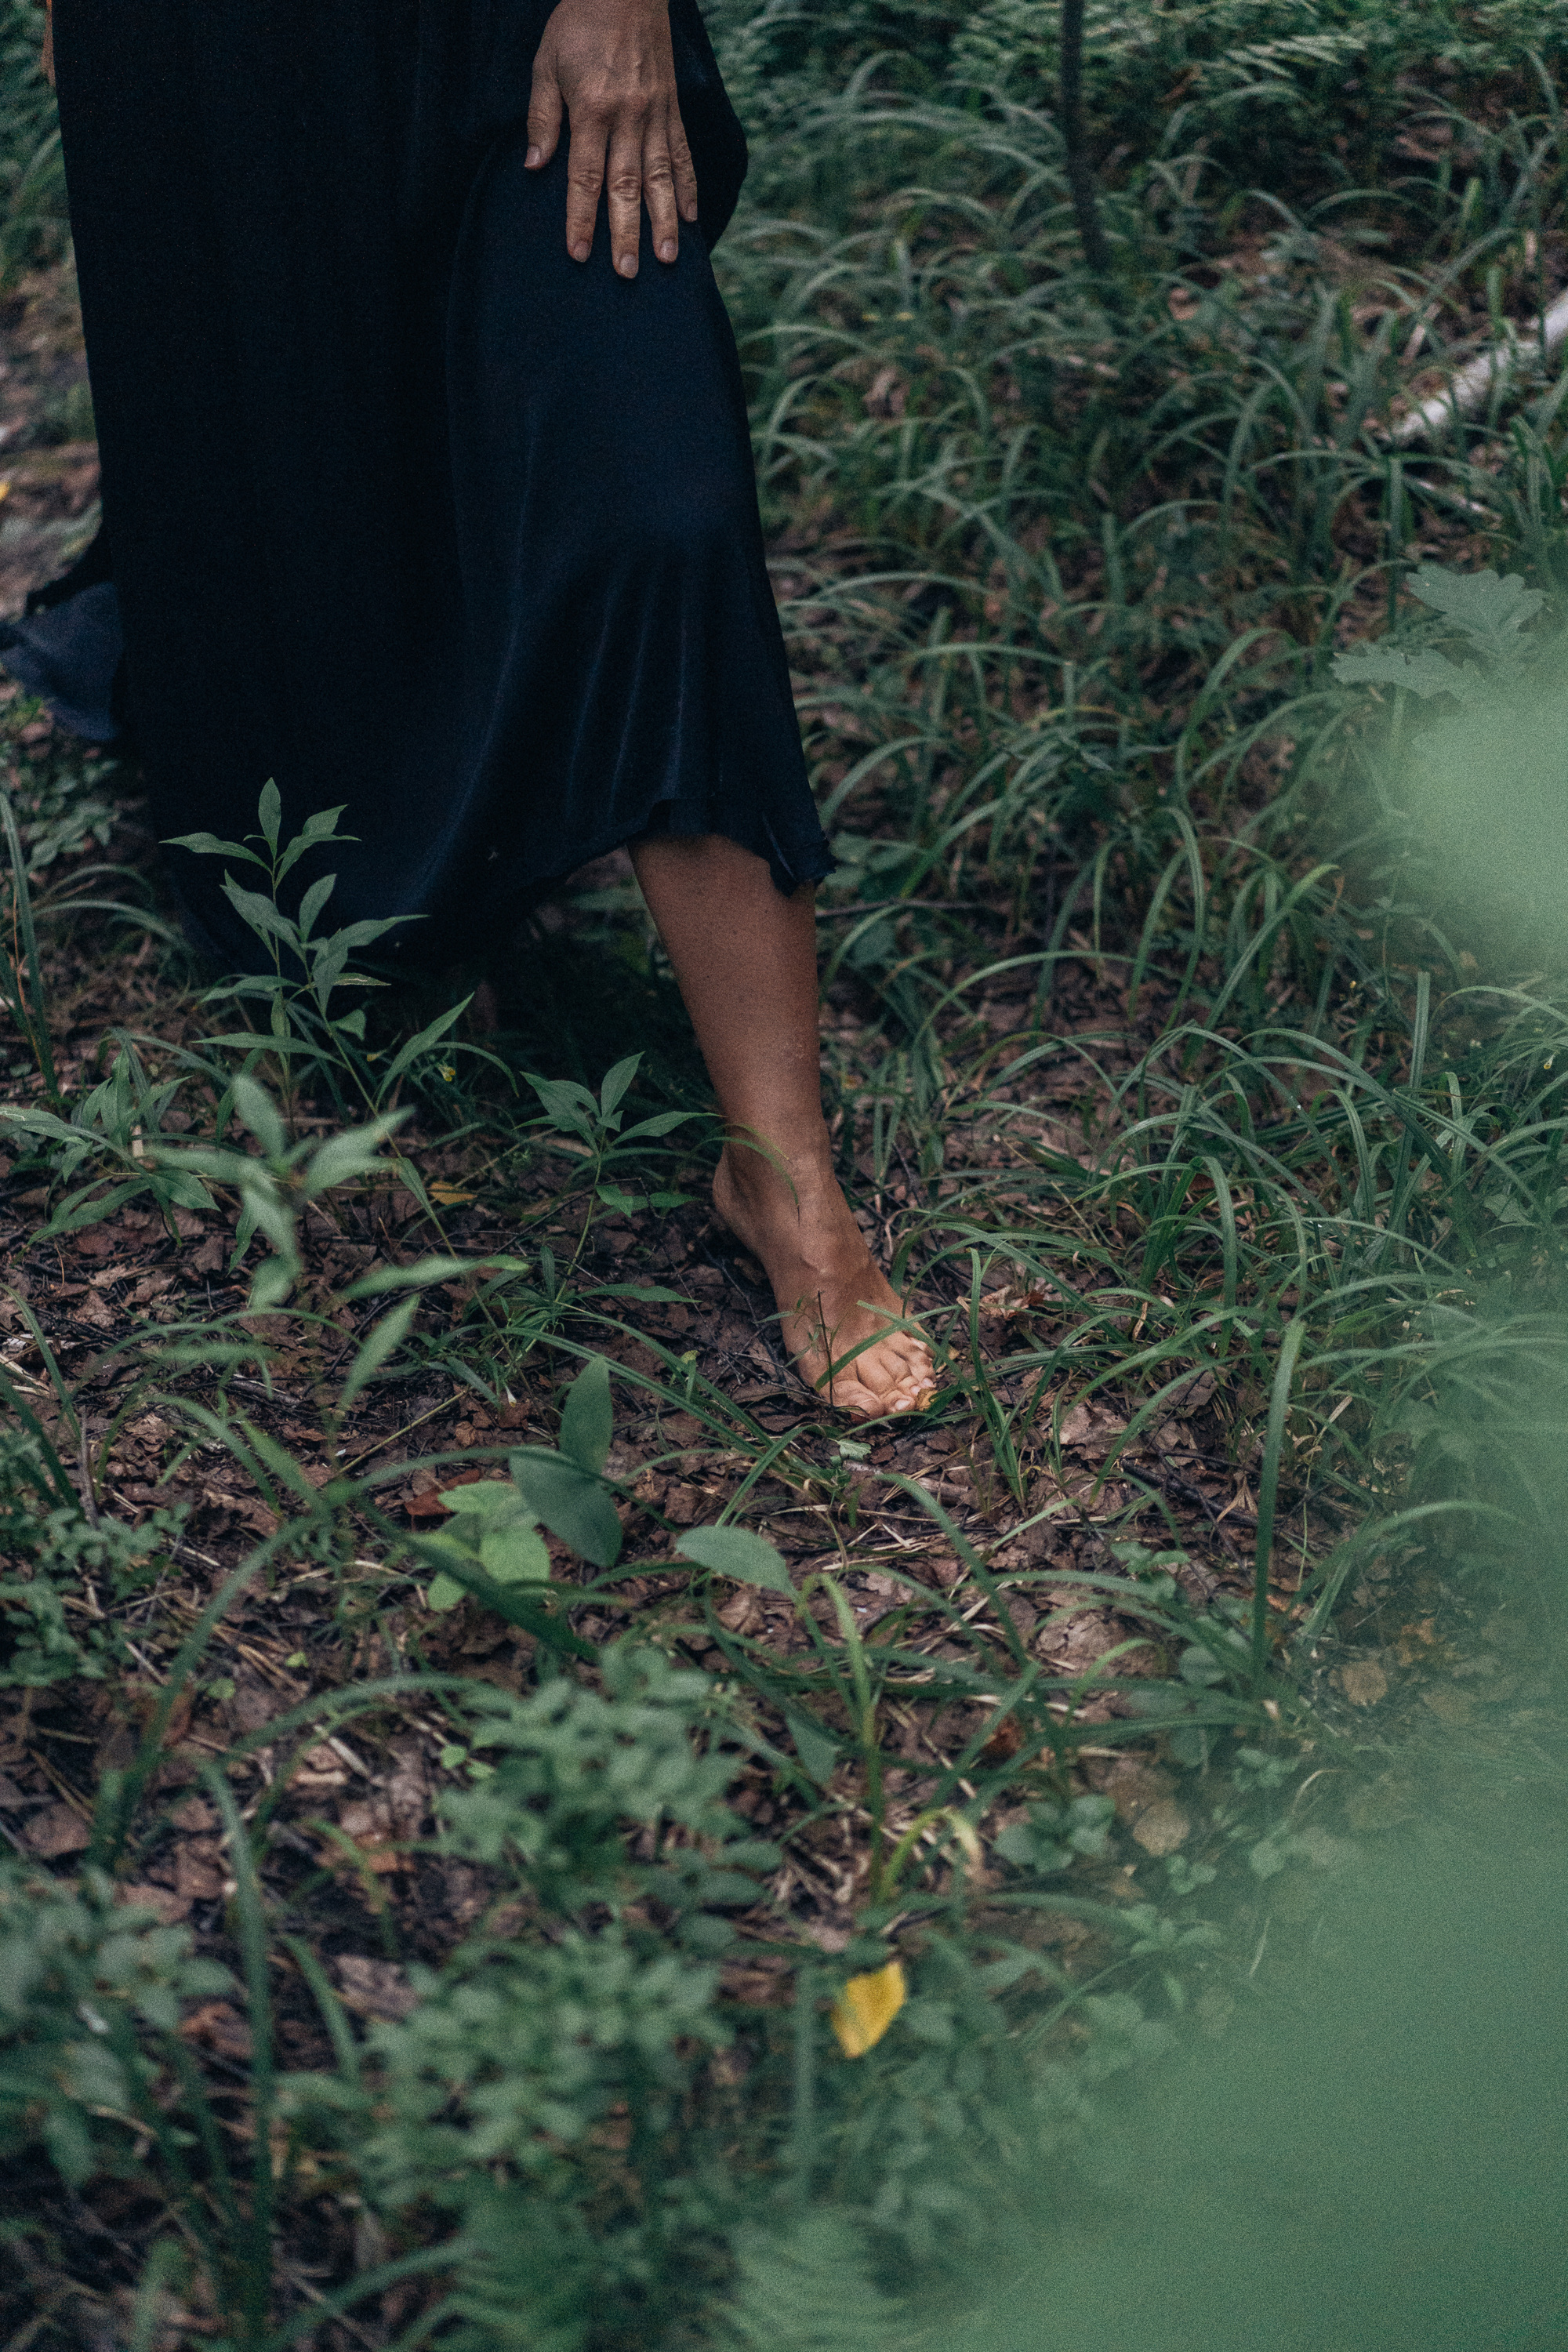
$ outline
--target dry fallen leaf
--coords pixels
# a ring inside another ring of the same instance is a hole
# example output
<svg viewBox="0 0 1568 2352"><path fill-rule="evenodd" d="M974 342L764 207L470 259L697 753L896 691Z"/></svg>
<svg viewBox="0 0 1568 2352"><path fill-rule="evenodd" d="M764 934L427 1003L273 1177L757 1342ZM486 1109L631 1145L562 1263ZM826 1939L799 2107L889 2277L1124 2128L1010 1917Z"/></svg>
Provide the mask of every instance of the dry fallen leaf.
<svg viewBox="0 0 1568 2352"><path fill-rule="evenodd" d="M48 1805L37 1814L22 1834L28 1852L43 1859L53 1859L85 1850L90 1843L89 1825L68 1804L62 1801Z"/></svg>
<svg viewBox="0 0 1568 2352"><path fill-rule="evenodd" d="M1338 1670L1334 1678L1344 1696L1355 1706L1369 1706L1379 1704L1386 1695L1388 1687L1387 1676L1382 1665L1373 1658L1363 1658L1348 1664Z"/></svg>
<svg viewBox="0 0 1568 2352"><path fill-rule="evenodd" d="M1016 1718L1009 1716L1000 1721L980 1750L981 1759L988 1763L1002 1763L1016 1756L1023 1745L1023 1732Z"/></svg>
<svg viewBox="0 0 1568 2352"><path fill-rule="evenodd" d="M156 1914L163 1926L176 1926L189 1916L191 1902L169 1888L151 1883L125 1882L116 1888L114 1899L117 1904L132 1908L151 1910Z"/></svg>
<svg viewBox="0 0 1568 2352"><path fill-rule="evenodd" d="M1161 1857L1174 1852L1190 1834L1191 1824L1188 1818L1173 1799L1165 1798L1158 1801L1140 1813L1131 1831L1133 1841L1152 1856Z"/></svg>
<svg viewBox="0 0 1568 2352"><path fill-rule="evenodd" d="M220 2056L235 2060L247 2060L252 2053L252 2038L248 2023L230 2003L217 2000L204 2001L183 2021L180 2029L181 2038L204 2044Z"/></svg>
<svg viewBox="0 0 1568 2352"><path fill-rule="evenodd" d="M174 1855L175 1891L181 1898L195 1901L215 1901L222 1897L226 1889L226 1875L216 1840L188 1838L177 1845Z"/></svg>
<svg viewBox="0 0 1568 2352"><path fill-rule="evenodd" d="M864 2054L880 2040L905 2002L907 1989L902 1963L895 1958L876 1971L853 1977L845 1984L830 2013L830 2023L846 2056L855 2058Z"/></svg>
<svg viewBox="0 0 1568 2352"><path fill-rule="evenodd" d="M354 1955L339 1955L332 1963L339 1980L340 1994L345 2007L360 2015L397 2022L408 2015L418 2000L401 1967L384 1959Z"/></svg>

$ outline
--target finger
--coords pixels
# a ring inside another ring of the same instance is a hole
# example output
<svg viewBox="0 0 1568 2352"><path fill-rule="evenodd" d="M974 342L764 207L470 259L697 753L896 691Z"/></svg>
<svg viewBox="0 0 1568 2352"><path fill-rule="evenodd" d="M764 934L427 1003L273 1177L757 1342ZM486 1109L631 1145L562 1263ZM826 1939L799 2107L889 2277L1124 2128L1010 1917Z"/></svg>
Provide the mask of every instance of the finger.
<svg viewBox="0 0 1568 2352"><path fill-rule="evenodd" d="M529 146L524 163L528 169L540 169L552 158L558 143L563 111L562 94L552 67L536 60L527 121Z"/></svg>
<svg viewBox="0 0 1568 2352"><path fill-rule="evenodd" d="M602 119L585 113L572 120L569 134L567 175L566 242L574 260L586 262L591 253L601 191L605 181L606 138Z"/></svg>
<svg viewBox="0 0 1568 2352"><path fill-rule="evenodd" d="M637 276L640 244L643 178L641 125L631 126L624 121L618 122L611 142L605 179L608 194L611 249L616 272L628 279Z"/></svg>
<svg viewBox="0 0 1568 2352"><path fill-rule="evenodd" d="M678 103L671 102L667 121L667 142L673 174L675 194L681 217L694 224L699 216L699 196L697 177Z"/></svg>
<svg viewBox="0 0 1568 2352"><path fill-rule="evenodd" d="M672 161L663 137L650 130L648 145L643 159L643 194L649 217L653 249L660 262L671 265L679 255L679 224Z"/></svg>

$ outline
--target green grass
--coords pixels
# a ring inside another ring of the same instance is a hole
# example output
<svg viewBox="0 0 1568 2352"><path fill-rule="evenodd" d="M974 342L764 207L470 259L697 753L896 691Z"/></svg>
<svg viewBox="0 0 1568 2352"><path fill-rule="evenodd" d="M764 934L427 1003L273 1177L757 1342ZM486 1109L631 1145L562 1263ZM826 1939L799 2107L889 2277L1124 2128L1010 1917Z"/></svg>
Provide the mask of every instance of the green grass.
<svg viewBox="0 0 1568 2352"><path fill-rule="evenodd" d="M757 151L752 190L720 258L748 371L763 498L816 782L840 862L824 898L825 1078L845 1181L925 1311L943 1372L938 1409L914 1430L853 1433L791 1401L700 1204L716 1132L669 976L640 911L612 891L531 937L484 1044L405 998L356 1024L331 987L202 1001L140 911L142 1009L83 851L108 790L14 739L13 1190L47 1192L5 1348L4 1686L94 1822L86 1860L20 1853L0 1887L0 2145L18 2194L41 2149L104 2228L29 2179L18 2259L57 2339L119 2294L131 2342L598 2347L908 2343L955 2249L981 2246L1021 2175L1094 2140L1096 2088L1252 1959L1249 1892L1312 1861L1304 1788L1385 1740L1327 1677L1357 1652L1345 1616L1407 1591L1455 1627L1521 1523L1549 1547L1561 1342L1565 1024L1551 780L1481 772L1474 735L1551 678L1565 588L1560 388L1521 367L1472 425L1398 451L1390 417L1565 278L1553 11L1217 10L1093 16L1086 96L1111 271L1085 267L1052 115L1050 22L1001 2L958 19L889 5L713 16ZM47 1269L95 1225L177 1275L198 1222L234 1263L82 1338ZM869 2054L841 2054L827 2005L897 1952L911 1998ZM191 1837L214 1840L191 1927L128 1921L110 1887L158 1888ZM405 1507L425 1444L433 1474L494 1466L441 1525ZM1504 860L1454 856L1503 793L1521 829ZM248 1725L236 1712L262 1660L277 1706Z"/></svg>

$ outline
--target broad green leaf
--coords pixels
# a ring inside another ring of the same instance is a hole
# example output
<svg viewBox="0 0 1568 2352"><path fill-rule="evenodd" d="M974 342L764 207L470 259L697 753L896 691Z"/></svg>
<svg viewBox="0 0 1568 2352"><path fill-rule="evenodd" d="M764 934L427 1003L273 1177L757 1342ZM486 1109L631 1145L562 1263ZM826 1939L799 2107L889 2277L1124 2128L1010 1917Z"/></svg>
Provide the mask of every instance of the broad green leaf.
<svg viewBox="0 0 1568 2352"><path fill-rule="evenodd" d="M613 1433L613 1410L608 1367L603 1358L594 1358L584 1367L569 1390L562 1415L559 1447L563 1455L579 1470L595 1475L602 1472L610 1449Z"/></svg>
<svg viewBox="0 0 1568 2352"><path fill-rule="evenodd" d="M521 1449L510 1457L510 1473L529 1506L546 1527L582 1557L602 1569L612 1566L618 1555L624 1533L613 1504L599 1482L557 1454L542 1449Z"/></svg>
<svg viewBox="0 0 1568 2352"><path fill-rule="evenodd" d="M48 1113L24 1109L12 1106L0 1106L0 1123L54 1140L71 1142L89 1141L79 1129Z"/></svg>
<svg viewBox="0 0 1568 2352"><path fill-rule="evenodd" d="M461 1520L477 1519L489 1523L515 1520L531 1527L534 1518L515 1486L509 1480L487 1478L443 1491L443 1497L454 1517ZM479 1540L477 1531L465 1528L464 1533L471 1542Z"/></svg>
<svg viewBox="0 0 1568 2352"><path fill-rule="evenodd" d="M606 1075L602 1085L599 1106L602 1119L607 1125L636 1076L642 1057L640 1052L623 1058Z"/></svg>
<svg viewBox="0 0 1568 2352"><path fill-rule="evenodd" d="M336 875L330 875L321 877L310 886L301 901L299 917L299 929L301 940L308 940L318 918L335 887Z"/></svg>
<svg viewBox="0 0 1568 2352"><path fill-rule="evenodd" d="M347 926L331 936L333 942L343 942L350 950L370 944L401 924L426 919L423 915L407 915L385 919L360 920Z"/></svg>
<svg viewBox="0 0 1568 2352"><path fill-rule="evenodd" d="M672 1111L655 1115L638 1123L620 1137L617 1150L637 1139L647 1137L661 1137L669 1133L681 1124L693 1118L706 1117L705 1113L694 1111Z"/></svg>
<svg viewBox="0 0 1568 2352"><path fill-rule="evenodd" d="M288 1139L281 1118L268 1094L253 1078L241 1075L233 1081L233 1092L236 1113L243 1125L256 1139L269 1158L279 1159L286 1154Z"/></svg>
<svg viewBox="0 0 1568 2352"><path fill-rule="evenodd" d="M537 1528L521 1517L513 1523L495 1527L482 1536L478 1551L482 1567L499 1582L505 1584L550 1580L551 1563L547 1548Z"/></svg>
<svg viewBox="0 0 1568 2352"><path fill-rule="evenodd" d="M222 840L209 833L196 833L182 836L167 837L163 845L181 846L196 855L231 856L260 866L263 871L267 870L267 861L241 844Z"/></svg>
<svg viewBox="0 0 1568 2352"><path fill-rule="evenodd" d="M591 1140L598 1108L596 1099L588 1089L574 1081L546 1079L532 1074L524 1074L526 1082L537 1095L552 1126Z"/></svg>
<svg viewBox="0 0 1568 2352"><path fill-rule="evenodd" d="M1407 583L1413 594L1423 604L1446 614L1453 623L1479 641L1489 642L1516 633L1540 612L1546 600L1543 591L1526 587L1522 575L1510 573L1501 578L1489 567L1478 572L1460 572L1426 562L1417 568Z"/></svg>
<svg viewBox="0 0 1568 2352"><path fill-rule="evenodd" d="M336 822L347 804L343 803L333 809L316 813L306 819L303 828L287 845L276 866L277 879L280 882L299 859L310 848L327 842L354 842L360 837L337 834Z"/></svg>
<svg viewBox="0 0 1568 2352"><path fill-rule="evenodd" d="M276 853L282 815L280 793L274 779L268 779L260 792L258 810L258 824L270 850Z"/></svg>
<svg viewBox="0 0 1568 2352"><path fill-rule="evenodd" d="M822 1787L828 1786L838 1761L838 1748L836 1740L814 1717L803 1710L785 1706L784 1715L800 1762L808 1775Z"/></svg>
<svg viewBox="0 0 1568 2352"><path fill-rule="evenodd" d="M426 1593L426 1605L433 1612L447 1612L457 1606L465 1596L465 1588L444 1573L437 1573L430 1581Z"/></svg>
<svg viewBox="0 0 1568 2352"><path fill-rule="evenodd" d="M1338 681L1348 686L1398 686L1426 699L1446 692L1461 700L1474 698L1484 688L1479 672L1460 668L1440 654L1430 650L1410 655L1379 646L1358 647L1335 657L1331 667Z"/></svg>
<svg viewBox="0 0 1568 2352"><path fill-rule="evenodd" d="M741 1528L711 1526L689 1529L681 1536L678 1548L679 1554L713 1572L795 1598L795 1591L785 1562L776 1548L756 1533Z"/></svg>
<svg viewBox="0 0 1568 2352"><path fill-rule="evenodd" d="M374 1326L360 1348L339 1395L338 1411L342 1412L404 1342L421 1301L415 1296L397 1304Z"/></svg>
<svg viewBox="0 0 1568 2352"><path fill-rule="evenodd" d="M271 898L244 888L226 875L222 889L247 926L261 938L278 938L292 949L298 950L299 937L296 925L280 911Z"/></svg>

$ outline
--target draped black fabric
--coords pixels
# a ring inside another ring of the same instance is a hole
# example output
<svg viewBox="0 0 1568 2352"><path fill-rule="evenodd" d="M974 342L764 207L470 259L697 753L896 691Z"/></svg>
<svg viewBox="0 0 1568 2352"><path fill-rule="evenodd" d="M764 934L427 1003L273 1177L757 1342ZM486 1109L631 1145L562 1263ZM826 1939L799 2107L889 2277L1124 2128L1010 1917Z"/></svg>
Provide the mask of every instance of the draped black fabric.
<svg viewBox="0 0 1568 2352"><path fill-rule="evenodd" d="M703 211L671 268L645 254L636 281L614 274L603 204L592 260L577 266L564 250L566 139L544 173L523 170L531 68L549 0L56 0L57 57L68 175L132 714L160 835L252 830L260 785L276 778L290 830L314 810L347 803L331 921L418 913L385 944L411 963L479 952L552 882L611 846L655 830L724 834L767 858L781 888L824 874L830 861L807 790L781 634L765 572L739 364L708 252L734 208L746 148L694 0L671 0L679 82ZM195 929L231 964L253 950L220 892L221 866L174 852L171 865Z"/></svg>

